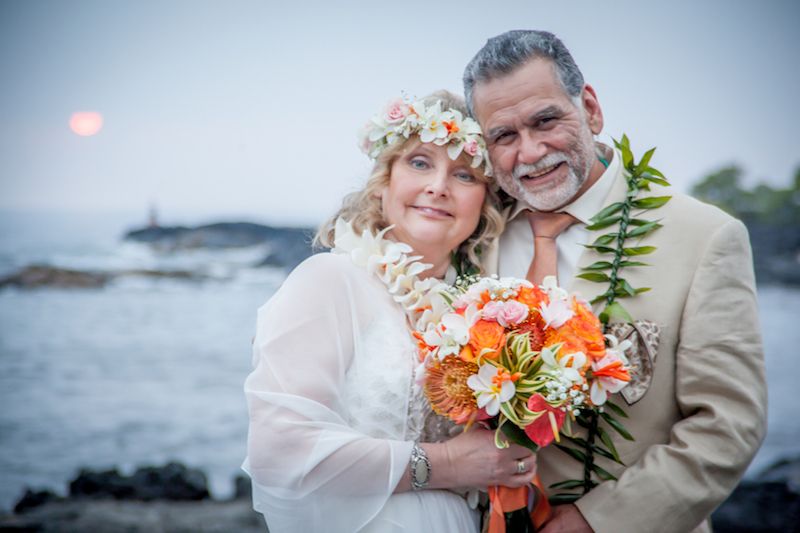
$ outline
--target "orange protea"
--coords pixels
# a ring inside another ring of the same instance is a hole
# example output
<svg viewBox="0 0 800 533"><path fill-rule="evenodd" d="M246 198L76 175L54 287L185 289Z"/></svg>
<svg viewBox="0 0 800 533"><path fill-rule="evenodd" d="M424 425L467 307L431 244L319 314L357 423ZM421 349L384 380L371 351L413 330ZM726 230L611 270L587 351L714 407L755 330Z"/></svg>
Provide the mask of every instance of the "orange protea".
<svg viewBox="0 0 800 533"><path fill-rule="evenodd" d="M547 329L545 345L549 346L556 343L564 343L559 353L566 354L577 352L583 352L587 357L588 362L599 360L605 355L605 340L599 320L587 307L574 300L572 308L575 314L558 329Z"/></svg>
<svg viewBox="0 0 800 533"><path fill-rule="evenodd" d="M518 330L521 333L528 333L530 348L533 351L540 351L544 345L546 339L544 327L544 322L538 312L533 312L526 321L519 325Z"/></svg>
<svg viewBox="0 0 800 533"><path fill-rule="evenodd" d="M440 361L436 360L427 367L424 391L431 404L433 411L440 415L445 416L457 423L465 423L478 409L473 390L467 385L467 381L470 376L478 373L478 365L453 356L449 356Z"/></svg>
<svg viewBox="0 0 800 533"><path fill-rule="evenodd" d="M469 345L477 358L485 348L491 350L491 352L485 352L484 357L494 359L498 357L501 349L505 342L505 328L495 321L486 320L480 319L470 329L470 336Z"/></svg>

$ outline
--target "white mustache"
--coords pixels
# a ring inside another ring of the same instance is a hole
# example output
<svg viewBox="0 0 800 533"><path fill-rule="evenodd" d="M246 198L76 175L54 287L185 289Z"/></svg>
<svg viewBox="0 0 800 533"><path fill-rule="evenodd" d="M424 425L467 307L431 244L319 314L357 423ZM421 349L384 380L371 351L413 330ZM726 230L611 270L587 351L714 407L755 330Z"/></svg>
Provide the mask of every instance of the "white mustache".
<svg viewBox="0 0 800 533"><path fill-rule="evenodd" d="M512 173L512 177L517 180L521 177L537 173L547 168L563 162L568 162L568 157L562 152L557 152L548 154L534 164L520 164L514 167Z"/></svg>

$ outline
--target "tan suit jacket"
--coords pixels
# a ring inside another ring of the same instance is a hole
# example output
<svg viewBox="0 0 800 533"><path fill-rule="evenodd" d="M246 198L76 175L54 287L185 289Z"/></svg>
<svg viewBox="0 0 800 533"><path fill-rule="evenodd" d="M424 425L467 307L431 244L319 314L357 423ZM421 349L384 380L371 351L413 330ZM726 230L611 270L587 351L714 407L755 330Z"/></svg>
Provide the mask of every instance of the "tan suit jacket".
<svg viewBox="0 0 800 533"><path fill-rule="evenodd" d="M643 218L660 219L663 227L644 238L641 244L657 246L657 251L641 259L653 266L624 268L620 274L635 287L652 287L650 292L619 300L635 318L659 323L662 331L651 385L642 399L630 406L617 394L612 399L631 416L622 422L637 440L629 442L615 434L614 443L627 468L598 457L598 464L618 477L618 481L605 481L575 503L595 532L620 533L709 531L707 518L735 487L757 450L766 431L766 387L751 252L745 225L718 209L679 193L656 186L653 195L672 194L672 200L657 210L647 211ZM545 486L568 479L582 479L582 465L552 446L539 451L538 468ZM576 278L564 285L589 299L606 290L606 285ZM620 172L604 205L625 199L626 181ZM587 249L579 261L579 269L607 257ZM497 250L488 250L486 269L491 273L497 269ZM591 233L589 242L612 229Z"/></svg>

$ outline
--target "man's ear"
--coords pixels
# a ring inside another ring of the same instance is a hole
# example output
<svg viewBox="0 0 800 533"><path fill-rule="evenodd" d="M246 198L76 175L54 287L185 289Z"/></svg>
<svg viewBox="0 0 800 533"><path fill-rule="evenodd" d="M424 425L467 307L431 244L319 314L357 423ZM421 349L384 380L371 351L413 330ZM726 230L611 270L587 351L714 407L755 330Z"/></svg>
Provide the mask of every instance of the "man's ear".
<svg viewBox="0 0 800 533"><path fill-rule="evenodd" d="M587 123L590 129L595 136L602 131L604 123L602 111L594 89L591 85L586 84L583 89L581 96L581 100L585 111Z"/></svg>

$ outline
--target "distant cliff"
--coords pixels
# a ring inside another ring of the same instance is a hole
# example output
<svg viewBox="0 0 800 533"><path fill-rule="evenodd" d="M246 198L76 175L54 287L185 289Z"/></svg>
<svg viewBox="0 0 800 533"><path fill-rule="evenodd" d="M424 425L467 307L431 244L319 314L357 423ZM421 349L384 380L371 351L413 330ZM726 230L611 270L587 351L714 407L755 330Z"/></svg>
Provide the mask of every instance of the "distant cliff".
<svg viewBox="0 0 800 533"><path fill-rule="evenodd" d="M219 249L265 245L269 250L267 254L256 266L276 266L290 270L312 254L311 246L314 230L310 228L277 227L245 222L224 222L192 227L179 226L165 227L152 227L128 231L124 236L125 240L149 244L159 251L170 252L202 248Z"/></svg>

